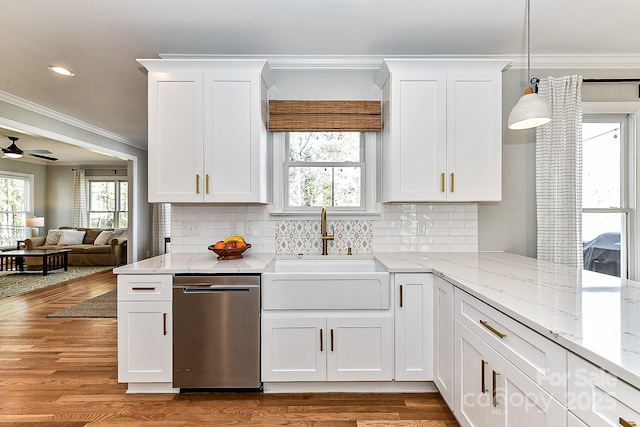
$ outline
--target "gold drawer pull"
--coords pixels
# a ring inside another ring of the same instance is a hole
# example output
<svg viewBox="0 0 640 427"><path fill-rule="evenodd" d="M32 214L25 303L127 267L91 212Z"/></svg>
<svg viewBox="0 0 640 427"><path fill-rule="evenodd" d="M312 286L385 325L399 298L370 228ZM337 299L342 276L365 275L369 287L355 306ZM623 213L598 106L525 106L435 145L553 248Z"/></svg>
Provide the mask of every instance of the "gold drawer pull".
<svg viewBox="0 0 640 427"><path fill-rule="evenodd" d="M451 173L451 187L450 191L453 192L454 192L455 184L455 178L454 173Z"/></svg>
<svg viewBox="0 0 640 427"><path fill-rule="evenodd" d="M442 173L441 176L441 192L445 192L445 173Z"/></svg>
<svg viewBox="0 0 640 427"><path fill-rule="evenodd" d="M627 421L621 417L619 419L619 424L623 426L624 427L636 427L636 422L631 421Z"/></svg>
<svg viewBox="0 0 640 427"><path fill-rule="evenodd" d="M135 291L153 291L157 288L153 287L132 287L132 290Z"/></svg>
<svg viewBox="0 0 640 427"><path fill-rule="evenodd" d="M324 330L320 329L320 350L322 353L323 349L323 331Z"/></svg>
<svg viewBox="0 0 640 427"><path fill-rule="evenodd" d="M209 174L206 174L205 177L205 193L208 194L209 194Z"/></svg>
<svg viewBox="0 0 640 427"><path fill-rule="evenodd" d="M198 174L196 174L196 194L200 194L200 175Z"/></svg>
<svg viewBox="0 0 640 427"><path fill-rule="evenodd" d="M487 321L481 320L480 319L479 323L497 336L502 339L507 336L505 334L498 331L490 325L489 325Z"/></svg>
<svg viewBox="0 0 640 427"><path fill-rule="evenodd" d="M403 285L400 285L399 288L399 300L400 298L399 305L401 309L403 306Z"/></svg>
<svg viewBox="0 0 640 427"><path fill-rule="evenodd" d="M488 363L487 361L483 360L481 360L481 391L483 394L487 392L488 390L487 388L486 390L485 379L485 365L489 364Z"/></svg>
<svg viewBox="0 0 640 427"><path fill-rule="evenodd" d="M497 384L496 386L497 380L497 376L501 374L493 369L492 374L492 378L493 382L492 387L492 395L493 407L497 407L501 405L501 403L497 401Z"/></svg>

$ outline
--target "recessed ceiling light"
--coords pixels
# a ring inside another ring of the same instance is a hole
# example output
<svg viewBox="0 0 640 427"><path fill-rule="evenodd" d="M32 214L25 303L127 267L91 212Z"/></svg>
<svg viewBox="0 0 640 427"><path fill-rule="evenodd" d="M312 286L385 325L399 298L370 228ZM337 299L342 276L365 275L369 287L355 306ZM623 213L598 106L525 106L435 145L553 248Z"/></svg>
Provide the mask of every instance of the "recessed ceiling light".
<svg viewBox="0 0 640 427"><path fill-rule="evenodd" d="M49 65L48 68L52 71L59 74L66 76L74 76L75 74L71 71L61 66Z"/></svg>

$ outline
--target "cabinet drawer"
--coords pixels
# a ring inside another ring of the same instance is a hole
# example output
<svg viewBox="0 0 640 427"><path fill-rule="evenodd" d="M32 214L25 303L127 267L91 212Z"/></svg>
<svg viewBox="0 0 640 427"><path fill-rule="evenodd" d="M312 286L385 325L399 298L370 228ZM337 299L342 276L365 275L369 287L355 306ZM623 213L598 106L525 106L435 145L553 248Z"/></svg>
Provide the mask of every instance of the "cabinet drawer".
<svg viewBox="0 0 640 427"><path fill-rule="evenodd" d="M640 390L626 383L574 354L568 353L569 384L568 403L569 410L588 425L593 427L606 426L615 426L640 425Z"/></svg>
<svg viewBox="0 0 640 427"><path fill-rule="evenodd" d="M151 301L160 300L171 301L172 297L172 275L166 274L164 275L118 275L118 283L117 287L118 291L118 301Z"/></svg>
<svg viewBox="0 0 640 427"><path fill-rule="evenodd" d="M455 318L484 340L541 387L555 397L560 403L566 404L566 378L565 374L567 369L566 350L535 332L465 292L456 288L455 293Z"/></svg>

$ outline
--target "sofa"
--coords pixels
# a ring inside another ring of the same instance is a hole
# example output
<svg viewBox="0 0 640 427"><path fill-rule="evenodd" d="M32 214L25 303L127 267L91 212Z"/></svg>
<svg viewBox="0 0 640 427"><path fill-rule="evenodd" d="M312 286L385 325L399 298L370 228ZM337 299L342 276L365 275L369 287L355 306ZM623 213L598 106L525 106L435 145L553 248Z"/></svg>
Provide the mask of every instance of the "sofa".
<svg viewBox="0 0 640 427"><path fill-rule="evenodd" d="M127 229L112 229L78 228L65 226L54 230L49 230L46 237L34 237L25 239L25 249L29 250L46 249L70 249L71 251L68 256L68 263L72 266L118 266L127 262ZM28 257L25 261L25 269L30 271L42 269L41 259Z"/></svg>

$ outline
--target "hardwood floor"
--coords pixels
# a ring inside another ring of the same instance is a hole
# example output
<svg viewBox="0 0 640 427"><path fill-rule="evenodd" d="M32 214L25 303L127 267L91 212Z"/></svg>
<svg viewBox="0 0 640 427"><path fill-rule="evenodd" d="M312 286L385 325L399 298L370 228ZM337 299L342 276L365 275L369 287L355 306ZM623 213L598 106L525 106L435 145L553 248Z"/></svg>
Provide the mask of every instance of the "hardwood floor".
<svg viewBox="0 0 640 427"><path fill-rule="evenodd" d="M458 425L440 396L435 393L409 394L341 393L295 394L227 393L216 392L149 395L126 395L126 385L117 383L117 319L45 318L48 314L116 288L115 276L108 270L88 278L81 278L22 295L0 300L0 426L174 426L197 425L230 426L355 426L363 427L386 426L454 426Z"/></svg>

